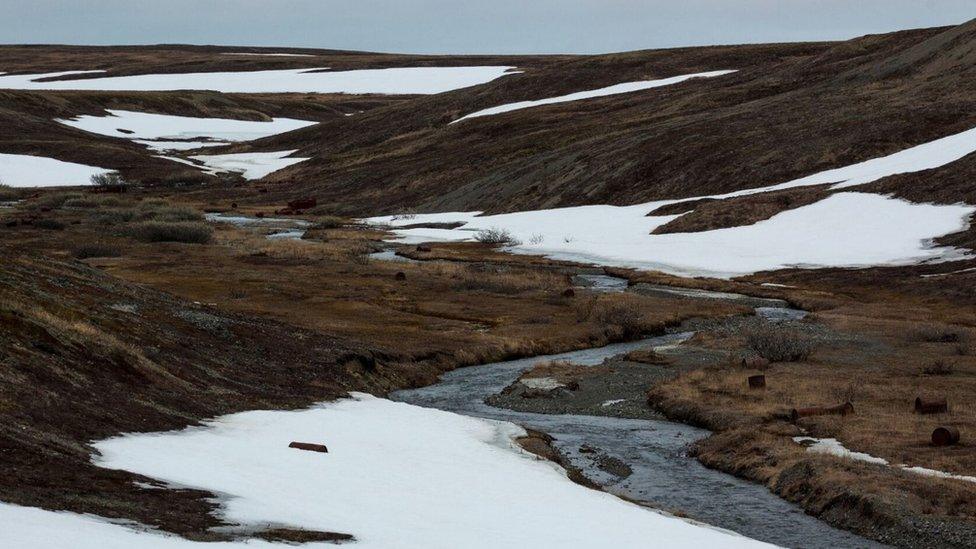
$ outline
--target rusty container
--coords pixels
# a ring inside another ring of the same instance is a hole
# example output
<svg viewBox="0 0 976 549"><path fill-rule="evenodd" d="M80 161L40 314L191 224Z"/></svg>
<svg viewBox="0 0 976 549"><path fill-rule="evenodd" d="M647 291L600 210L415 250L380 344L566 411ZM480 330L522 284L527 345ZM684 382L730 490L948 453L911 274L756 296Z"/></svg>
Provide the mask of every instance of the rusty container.
<svg viewBox="0 0 976 549"><path fill-rule="evenodd" d="M960 433L958 428L950 426L939 426L932 432L932 444L935 446L946 446L953 445L959 442L960 438Z"/></svg>
<svg viewBox="0 0 976 549"><path fill-rule="evenodd" d="M291 442L288 447L297 449L317 452L324 453L328 453L328 449L325 445L319 444L299 442Z"/></svg>
<svg viewBox="0 0 976 549"><path fill-rule="evenodd" d="M748 376L748 384L750 389L760 389L766 387L766 380L765 375L758 375Z"/></svg>
<svg viewBox="0 0 976 549"><path fill-rule="evenodd" d="M928 400L917 397L914 404L914 412L920 414L929 414L948 413L947 401L945 398Z"/></svg>
<svg viewBox="0 0 976 549"><path fill-rule="evenodd" d="M848 402L835 406L823 407L794 408L790 412L790 419L795 422L800 418L805 417L825 415L838 415L845 416L854 413L853 403Z"/></svg>
<svg viewBox="0 0 976 549"><path fill-rule="evenodd" d="M742 359L741 364L742 368L757 369L761 369L765 368L769 366L770 362L769 360L762 357L756 356L746 357Z"/></svg>

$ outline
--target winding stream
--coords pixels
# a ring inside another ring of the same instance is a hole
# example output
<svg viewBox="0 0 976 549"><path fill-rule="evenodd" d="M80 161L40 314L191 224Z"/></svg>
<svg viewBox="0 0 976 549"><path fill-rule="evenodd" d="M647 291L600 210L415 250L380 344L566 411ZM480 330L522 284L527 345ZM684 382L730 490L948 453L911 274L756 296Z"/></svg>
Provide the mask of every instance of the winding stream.
<svg viewBox="0 0 976 549"><path fill-rule="evenodd" d="M692 518L760 540L788 547L821 548L850 547L884 547L880 544L831 527L771 493L764 487L703 466L685 453L688 444L708 436L708 431L669 421L628 419L580 415L552 415L522 412L492 407L484 402L485 398L499 392L539 361L567 360L580 365L598 365L607 358L639 348L675 345L692 334L680 333L592 349L457 369L442 376L439 383L426 387L395 392L391 399L477 417L508 421L547 433L555 438L555 446L588 478L604 486L608 492L670 511L680 511ZM632 474L623 479L601 468L596 457L600 452L624 462L633 470ZM612 281L589 279L587 285L604 287L604 291L621 291L620 284ZM777 315L787 319L802 316L802 311L787 313L783 307L769 307L780 310Z"/></svg>

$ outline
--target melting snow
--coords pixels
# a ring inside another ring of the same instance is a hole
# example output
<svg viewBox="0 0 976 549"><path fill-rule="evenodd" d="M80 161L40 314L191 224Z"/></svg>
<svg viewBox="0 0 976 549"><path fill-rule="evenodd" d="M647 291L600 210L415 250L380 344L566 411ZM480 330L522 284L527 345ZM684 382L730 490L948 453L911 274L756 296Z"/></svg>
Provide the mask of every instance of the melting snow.
<svg viewBox="0 0 976 549"><path fill-rule="evenodd" d="M523 243L510 249L514 252L546 255L554 258L663 271L679 275L729 277L789 267L859 267L875 265L899 265L967 257L960 249L932 247L932 239L967 228L974 206L917 204L872 194L848 192L837 193L817 203L784 212L752 225L692 233L650 235L652 230L681 215L647 217L648 213L661 206L704 198L729 198L788 188L833 183L835 190L869 183L891 175L937 168L976 151L976 128L885 156L783 183L718 195L652 202L624 207L597 205L483 216L478 212L456 212L418 215L406 222L389 216L371 218L367 221L395 226L414 223L465 222L459 229L411 229L395 231L406 243L430 240L471 240L477 230L495 227L507 229Z"/></svg>
<svg viewBox="0 0 976 549"><path fill-rule="evenodd" d="M962 205L943 206L919 204L872 194L846 192L832 195L817 203L784 212L752 225L692 233L652 235L651 230L679 216L646 217L647 213L663 203L623 207L609 206L586 206L495 215L482 217L473 212L459 215L435 216L418 215L414 220L399 223L424 223L436 220L467 222L460 230L430 229L408 229L395 232L416 242L422 240L474 240L474 230L503 227L524 243L513 248L514 252L539 254L561 259L658 270L681 275L702 275L730 277L761 271L800 266L842 266L853 267L884 264L907 264L962 255L956 249L930 247L930 239L967 228L967 219L976 209ZM372 218L370 222L398 224L389 217Z"/></svg>
<svg viewBox="0 0 976 549"><path fill-rule="evenodd" d="M80 116L73 119L59 119L57 122L93 133L115 137L146 140L181 140L207 138L232 142L253 140L294 130L316 124L317 122L284 118L274 118L269 121L252 121L216 118L204 118L166 115L120 110L108 110L109 116Z"/></svg>
<svg viewBox="0 0 976 549"><path fill-rule="evenodd" d="M912 473L921 475L976 483L976 477L960 475L945 472L917 466L899 465L890 465L887 460L864 453L849 450L840 442L836 439L832 438L819 439L811 437L793 437L794 442L807 445L807 452L822 453L844 458L885 466L891 466Z"/></svg>
<svg viewBox="0 0 976 549"><path fill-rule="evenodd" d="M654 80L623 83L597 89L578 92L560 96L543 99L517 102L484 109L464 116L456 120L451 124L467 119L504 113L538 106L561 103L593 98L627 93L680 83L693 78L704 78L720 76L736 72L735 70L722 70L677 76L668 78Z"/></svg>
<svg viewBox="0 0 976 549"><path fill-rule="evenodd" d="M41 187L89 185L91 176L97 174L106 173L110 170L70 162L66 162L51 158L36 156L0 153L0 183L15 187Z"/></svg>
<svg viewBox="0 0 976 549"><path fill-rule="evenodd" d="M484 420L362 395L349 399L299 411L254 411L220 417L203 425L174 432L126 435L96 443L99 466L136 472L178 485L196 487L223 494L221 513L226 520L248 526L280 525L353 534L358 539L350 547L367 548L593 547L640 548L650 543L667 547L758 547L767 545L747 538L645 509L617 498L570 482L562 469L517 449L512 439L525 431L510 423ZM134 531L93 517L0 504L6 546L33 547L41 540L80 547L170 547L199 546L181 539ZM291 441L325 443L330 453L324 454L287 448Z"/></svg>
<svg viewBox="0 0 976 549"><path fill-rule="evenodd" d="M464 67L420 67L327 71L323 68L255 71L164 74L153 74L39 82L42 78L103 71L79 71L26 75L0 75L0 89L53 90L154 91L195 90L211 90L226 93L290 93L409 94L434 94L485 83L510 73L513 67L501 66L468 66Z"/></svg>
<svg viewBox="0 0 976 549"><path fill-rule="evenodd" d="M201 162L215 171L240 173L247 180L260 179L273 172L303 161L309 158L285 158L298 150L288 150L290 151L266 152L256 152L214 155L196 155L189 157Z"/></svg>

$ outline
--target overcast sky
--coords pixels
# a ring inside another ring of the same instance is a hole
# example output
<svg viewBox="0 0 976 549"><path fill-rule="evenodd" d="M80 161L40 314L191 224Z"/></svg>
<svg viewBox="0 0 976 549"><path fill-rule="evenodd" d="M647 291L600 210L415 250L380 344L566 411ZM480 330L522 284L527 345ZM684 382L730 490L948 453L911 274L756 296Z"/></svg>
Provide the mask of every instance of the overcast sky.
<svg viewBox="0 0 976 549"><path fill-rule="evenodd" d="M953 24L976 18L976 0L394 0L0 0L0 43L123 44L179 43L270 46L293 46L418 53L593 53L691 45L838 39L893 30Z"/></svg>

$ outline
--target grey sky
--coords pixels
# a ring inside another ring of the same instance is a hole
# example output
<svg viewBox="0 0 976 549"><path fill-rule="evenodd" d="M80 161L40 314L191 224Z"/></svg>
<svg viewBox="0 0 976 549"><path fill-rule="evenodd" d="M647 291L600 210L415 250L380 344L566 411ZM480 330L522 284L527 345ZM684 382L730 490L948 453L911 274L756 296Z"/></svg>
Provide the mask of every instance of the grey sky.
<svg viewBox="0 0 976 549"><path fill-rule="evenodd" d="M400 0L0 0L0 43L127 44L180 43L271 46L295 46L420 53L591 53L689 45L839 39L893 30L959 23L976 17L976 0Z"/></svg>

